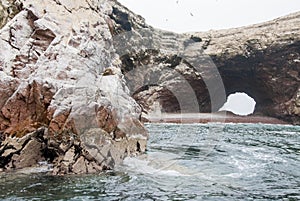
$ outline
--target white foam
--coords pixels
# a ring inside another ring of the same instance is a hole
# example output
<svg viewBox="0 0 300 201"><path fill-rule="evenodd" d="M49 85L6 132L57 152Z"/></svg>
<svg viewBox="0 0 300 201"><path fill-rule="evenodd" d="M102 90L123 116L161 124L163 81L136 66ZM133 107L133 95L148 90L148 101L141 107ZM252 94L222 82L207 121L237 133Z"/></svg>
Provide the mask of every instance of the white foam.
<svg viewBox="0 0 300 201"><path fill-rule="evenodd" d="M183 173L186 172L186 167L181 166L177 164L175 160L166 160L162 158L153 158L143 155L145 156L133 158L134 157L127 157L123 162L123 169L124 167L129 171L144 174L164 175L167 176L188 176L188 174Z"/></svg>

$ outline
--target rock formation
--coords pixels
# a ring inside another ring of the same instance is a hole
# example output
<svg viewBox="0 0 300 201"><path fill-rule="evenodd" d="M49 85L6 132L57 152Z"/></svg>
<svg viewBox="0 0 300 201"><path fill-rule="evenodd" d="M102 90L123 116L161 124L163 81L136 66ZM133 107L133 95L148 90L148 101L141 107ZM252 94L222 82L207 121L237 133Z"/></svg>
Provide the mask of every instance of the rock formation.
<svg viewBox="0 0 300 201"><path fill-rule="evenodd" d="M170 112L204 112L217 111L226 100L226 96L237 91L245 92L252 96L257 102L256 112L299 124L300 106L300 54L300 12L267 23L241 28L201 33L177 34L155 29L145 24L143 19L113 0L35 0L29 1L23 0L7 1L0 3L0 97L0 169L11 169L33 166L42 161L53 163L53 174L78 173L90 173L113 167L122 161L125 156L145 151L147 137L147 133L140 121L142 110L146 113L156 109L153 113Z"/></svg>
<svg viewBox="0 0 300 201"><path fill-rule="evenodd" d="M22 2L21 2L17 0L2 0L0 3L0 28L1 28L10 20L18 13L22 10Z"/></svg>
<svg viewBox="0 0 300 201"><path fill-rule="evenodd" d="M117 20L123 20L114 6L117 2L111 1L71 1L59 0L43 1L37 0L29 1L2 1L0 8L6 12L1 12L0 51L0 169L14 169L34 166L42 161L46 161L54 165L53 174L80 173L91 173L112 168L126 156L145 151L146 147L147 133L140 121L141 108L131 97L120 70L120 59L113 46L113 34L121 30Z"/></svg>
<svg viewBox="0 0 300 201"><path fill-rule="evenodd" d="M216 112L225 102L227 96L235 92L245 92L257 101L255 112L258 115L263 115L277 118L295 124L300 124L300 106L299 102L300 84L300 12L271 21L246 27L200 33L178 34L148 28L148 31L141 31L145 37L137 36L133 37L131 44L137 44L141 41L146 44L146 48L141 48L137 51L133 51L121 57L123 64L122 68L133 96L143 107L147 111L154 110L154 103L159 103L163 112ZM222 84L218 83L222 79Z"/></svg>

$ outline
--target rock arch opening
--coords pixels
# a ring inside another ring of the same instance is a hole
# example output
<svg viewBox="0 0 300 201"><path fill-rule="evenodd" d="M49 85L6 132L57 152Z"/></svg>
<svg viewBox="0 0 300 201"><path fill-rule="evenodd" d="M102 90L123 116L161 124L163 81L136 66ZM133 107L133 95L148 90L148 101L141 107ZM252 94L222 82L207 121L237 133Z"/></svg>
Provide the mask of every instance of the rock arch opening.
<svg viewBox="0 0 300 201"><path fill-rule="evenodd" d="M247 94L243 92L237 92L229 95L226 102L219 110L220 111L229 111L237 115L240 115L245 116L253 114L255 109L256 103L256 102L252 97Z"/></svg>

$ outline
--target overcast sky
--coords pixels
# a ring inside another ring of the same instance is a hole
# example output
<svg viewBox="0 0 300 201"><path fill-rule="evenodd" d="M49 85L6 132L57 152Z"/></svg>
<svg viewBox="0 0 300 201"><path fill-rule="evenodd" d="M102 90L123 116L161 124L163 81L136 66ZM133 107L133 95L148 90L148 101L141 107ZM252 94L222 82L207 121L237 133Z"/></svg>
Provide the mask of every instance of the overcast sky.
<svg viewBox="0 0 300 201"><path fill-rule="evenodd" d="M274 19L278 17L286 15L290 13L300 11L300 0L118 0L120 2L131 10L145 18L146 22L154 27L179 33L195 31L206 31L212 29L223 29L243 26L263 22ZM227 102L222 108L233 112L237 114L245 115L253 112L255 104L254 100L251 98L238 93L235 97L230 95L228 104Z"/></svg>
<svg viewBox="0 0 300 201"><path fill-rule="evenodd" d="M293 12L300 11L300 0L118 0L124 5L136 13L141 15L145 18L147 23L155 27L163 29L177 32L204 31L212 29L219 29L242 26L265 21L273 19Z"/></svg>

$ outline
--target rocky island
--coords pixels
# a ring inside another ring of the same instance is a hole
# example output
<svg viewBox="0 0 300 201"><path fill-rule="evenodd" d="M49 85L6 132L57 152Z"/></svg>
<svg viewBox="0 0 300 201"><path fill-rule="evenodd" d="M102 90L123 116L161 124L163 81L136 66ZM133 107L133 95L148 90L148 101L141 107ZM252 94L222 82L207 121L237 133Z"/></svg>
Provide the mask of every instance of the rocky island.
<svg viewBox="0 0 300 201"><path fill-rule="evenodd" d="M256 113L277 118L295 124L300 124L300 12L265 23L236 29L196 33L178 34L155 29L145 23L143 18L133 13L114 0L55 0L45 1L8 0L0 2L0 45L0 170L11 170L34 166L44 161L53 165L52 174L85 173L93 173L112 168L127 156L145 152L148 134L141 122L142 116L152 111L155 105L159 105L161 110L168 113L191 112L215 112L224 104L227 95L237 91L248 92L257 102Z"/></svg>

